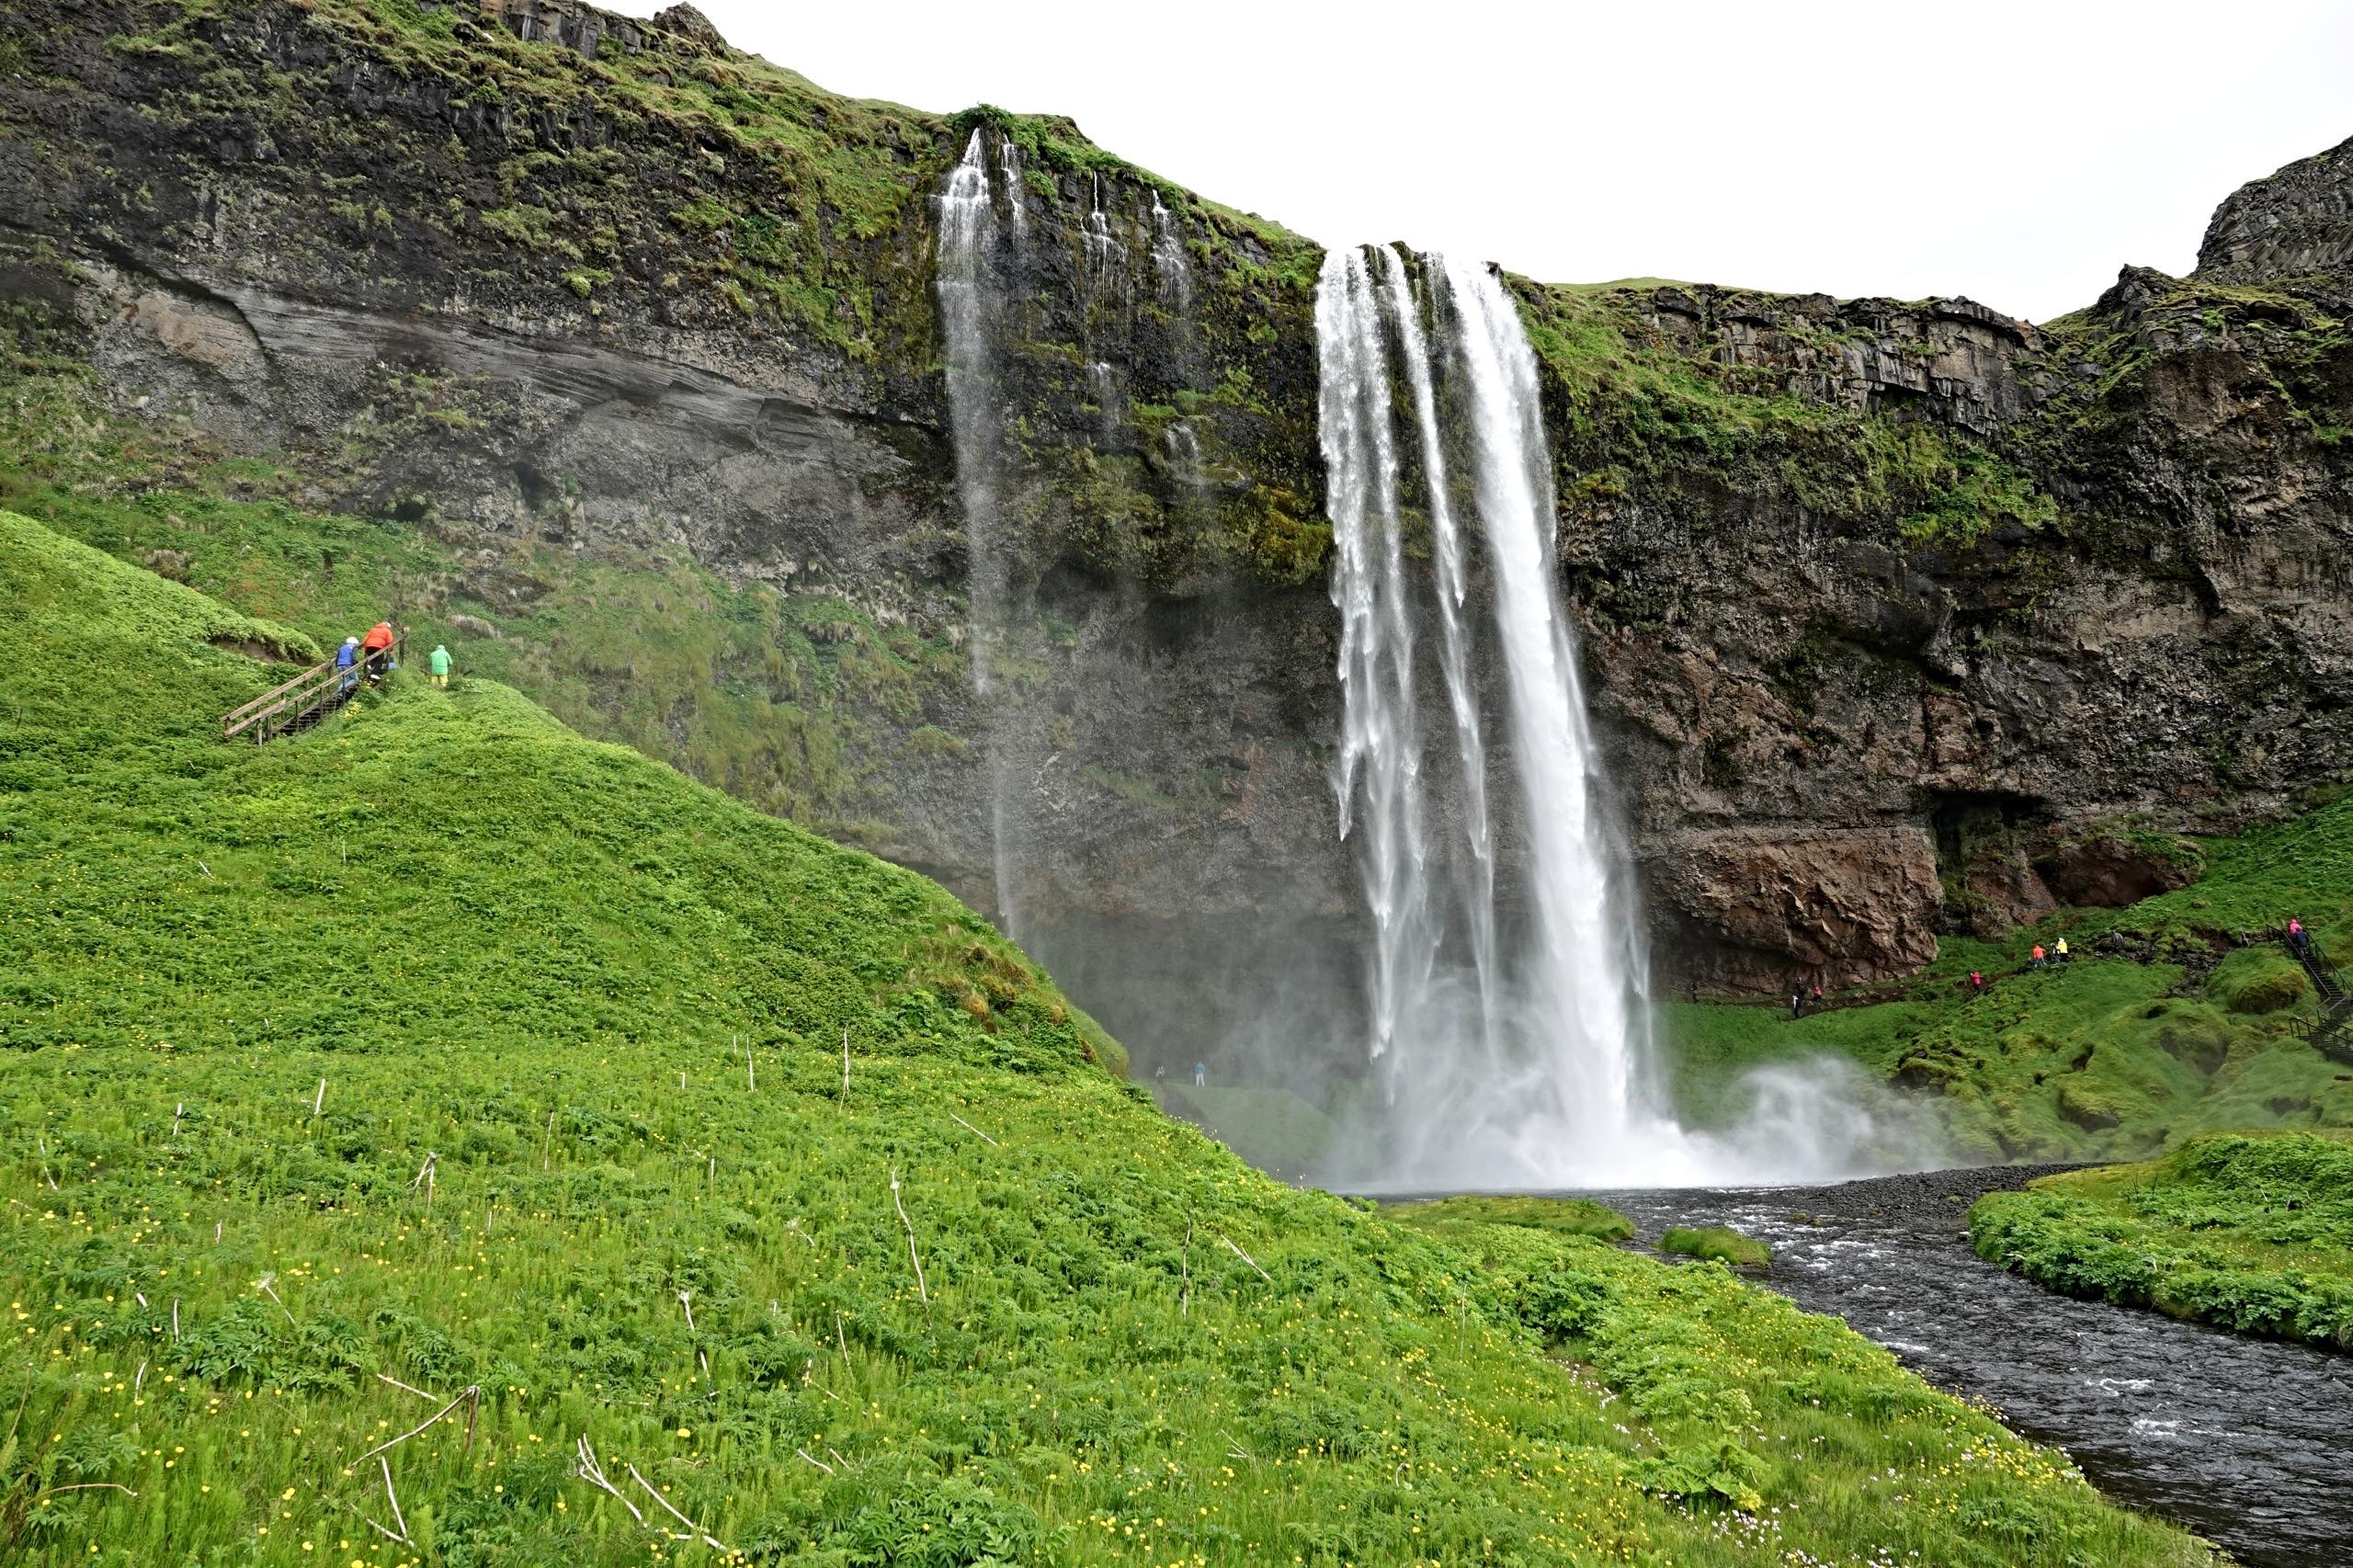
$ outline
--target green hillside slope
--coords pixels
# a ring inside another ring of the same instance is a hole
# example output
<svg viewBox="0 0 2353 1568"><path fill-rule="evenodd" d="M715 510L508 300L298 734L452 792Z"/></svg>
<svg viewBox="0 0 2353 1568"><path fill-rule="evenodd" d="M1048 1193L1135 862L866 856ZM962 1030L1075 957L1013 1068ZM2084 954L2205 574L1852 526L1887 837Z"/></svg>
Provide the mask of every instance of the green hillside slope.
<svg viewBox="0 0 2353 1568"><path fill-rule="evenodd" d="M1992 942L1948 937L1937 961L1887 1001L1863 997L1792 1023L1785 1008L1679 1003L1664 1008L1679 1101L1704 1119L1728 1119L1739 1108L1731 1090L1747 1065L1830 1052L1853 1058L1875 1074L1927 1091L1956 1156L1986 1160L2144 1156L2200 1133L2242 1129L2353 1125L2353 1067L2329 1059L2305 1041L2321 1011L2318 996L2279 940L2290 916L2301 916L2333 958L2353 949L2353 796L2237 836L2198 841L2204 874L2190 886L2120 909L2065 911ZM2029 950L2066 937L2074 953L2066 966L2032 970ZM1989 979L1984 994L1972 995L1966 977L1974 969Z"/></svg>
<svg viewBox="0 0 2353 1568"><path fill-rule="evenodd" d="M1747 1562L1762 1540L1825 1561L2196 1562L2194 1541L2105 1505L2063 1461L1921 1384L1858 1336L1706 1266L1675 1269L1569 1233L1443 1205L1404 1222L1272 1182L1151 1108L1105 1067L1111 1047L1013 949L928 882L760 815L628 752L581 741L503 687L400 686L317 731L255 751L218 742L215 716L274 678L238 646L299 642L19 518L0 513L0 630L14 655L0 697L0 1120L6 1125L0 1555L25 1563L624 1563L660 1558L801 1563Z"/></svg>
<svg viewBox="0 0 2353 1568"><path fill-rule="evenodd" d="M2067 1173L2038 1181L2031 1191L1990 1195L1972 1209L1972 1240L1980 1254L2066 1294L2144 1306L2247 1333L2353 1347L2353 1137L2300 1132L2263 1136L2216 1136L2199 1140L2154 1162Z"/></svg>

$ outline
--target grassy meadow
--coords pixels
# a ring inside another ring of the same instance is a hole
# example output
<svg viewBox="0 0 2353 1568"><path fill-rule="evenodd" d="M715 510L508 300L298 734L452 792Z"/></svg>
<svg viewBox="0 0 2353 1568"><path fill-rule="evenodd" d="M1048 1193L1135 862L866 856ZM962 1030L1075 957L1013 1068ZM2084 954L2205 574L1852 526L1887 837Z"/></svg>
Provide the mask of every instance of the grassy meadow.
<svg viewBox="0 0 2353 1568"><path fill-rule="evenodd" d="M2353 1348L2353 1134L2286 1132L2265 1135L2216 1135L2195 1140L2154 1161L2065 1173L2038 1180L2029 1191L1989 1195L1971 1210L1972 1242L1980 1255L2069 1295L2142 1306L2246 1333Z"/></svg>
<svg viewBox="0 0 2353 1568"><path fill-rule="evenodd" d="M310 649L283 631L26 521L0 513L0 631L17 656L0 692L0 1291L10 1331L0 1375L0 1558L30 1564L619 1564L666 1560L815 1564L1750 1562L2195 1562L2207 1552L2180 1532L2109 1506L2058 1456L1920 1382L1860 1337L1703 1263L1672 1267L1609 1245L1608 1220L1576 1208L1437 1204L1399 1217L1265 1178L1122 1083L1115 1048L1017 951L930 882L747 809L628 751L583 740L502 686L400 681L314 732L257 749L220 743L216 717L284 673L234 648Z"/></svg>

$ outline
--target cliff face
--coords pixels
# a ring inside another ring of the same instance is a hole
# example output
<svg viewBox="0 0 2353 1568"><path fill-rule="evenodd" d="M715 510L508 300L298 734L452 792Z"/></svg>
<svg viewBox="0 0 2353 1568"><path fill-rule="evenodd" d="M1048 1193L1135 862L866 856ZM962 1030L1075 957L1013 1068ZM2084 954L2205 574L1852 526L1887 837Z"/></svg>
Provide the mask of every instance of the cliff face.
<svg viewBox="0 0 2353 1568"><path fill-rule="evenodd" d="M2353 138L2335 148L2300 161L2240 188L2218 208L2202 240L2198 259L2198 275L2223 282L2260 283L2341 272L2353 266Z"/></svg>
<svg viewBox="0 0 2353 1568"><path fill-rule="evenodd" d="M1655 333L1811 403L1872 413L1824 437L1798 420L1754 451L1631 470L1610 451L1623 431L1563 432L1563 455L1567 530L1576 595L1593 623L1602 705L1617 716L1659 907L1700 975L1731 984L1768 984L1795 960L1847 974L1896 972L1931 954L1938 926L1999 926L2064 902L2118 903L2191 875L2195 852L2169 838L2286 809L2300 790L2336 779L2353 743L2344 714L2353 637L2344 553L2353 517L2342 427L2353 382L2342 277L2257 290L2131 270L2090 312L2040 331L1940 302L1923 308L1653 297ZM1926 492L1876 510L1852 503L1882 466L1908 467L1906 417L1931 419L1978 439L1930 461Z"/></svg>
<svg viewBox="0 0 2353 1568"><path fill-rule="evenodd" d="M0 3L0 277L24 369L85 363L100 400L192 453L267 455L287 505L383 517L418 554L397 589L411 621L457 630L574 722L657 752L749 799L932 871L984 905L995 888L983 753L1014 761L1012 881L1034 947L1144 1050L1348 1008L1358 894L1333 819L1325 752L1338 722L1314 420L1313 246L1122 165L1060 121L979 111L950 120L836 97L728 48L686 6L638 24L557 0L509 0L503 9L326 0L241 6ZM2038 330L1964 301L1838 302L1699 288L1518 289L1549 377L1566 585L1666 966L1691 983L1738 989L1902 975L1932 954L1937 932L2179 881L2195 858L2170 836L2279 810L2345 768L2353 651L2342 553L2353 536L2344 148L2233 197L2188 280L2131 269L2091 311ZM1015 678L982 699L961 647L972 561L956 486L933 292L937 190L976 127L992 154L997 216L1022 234L1005 283L1003 558L1026 626ZM194 483L195 460L85 482Z"/></svg>

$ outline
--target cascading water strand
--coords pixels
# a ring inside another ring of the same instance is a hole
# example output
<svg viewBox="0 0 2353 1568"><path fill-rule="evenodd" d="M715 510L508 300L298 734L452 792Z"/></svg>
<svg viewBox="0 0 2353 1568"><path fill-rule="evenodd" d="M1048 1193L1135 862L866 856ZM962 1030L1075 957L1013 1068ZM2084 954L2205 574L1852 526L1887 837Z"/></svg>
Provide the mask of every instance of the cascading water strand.
<svg viewBox="0 0 2353 1568"><path fill-rule="evenodd" d="M948 392L958 482L966 527L970 611L967 631L972 686L983 701L995 695L996 654L1007 631L1008 583L997 536L1003 414L995 346L1005 308L995 267L998 235L983 131L976 126L939 199L938 261L935 284L946 347ZM1010 750L994 724L985 742L996 919L1008 933L1018 934L1017 876L1013 861L1013 824L1008 821L1014 785ZM1008 145L1004 156L1017 242L1022 223L1014 155Z"/></svg>
<svg viewBox="0 0 2353 1568"><path fill-rule="evenodd" d="M1467 584L1464 542L1455 519L1427 337L1403 259L1392 244L1374 250L1381 274L1382 296L1397 330L1423 454L1443 676L1457 741L1462 824L1471 860L1463 909L1483 1027L1495 1020L1498 991L1493 844L1488 818L1484 741L1465 623ZM1497 1043L1490 1033L1480 1041L1491 1060Z"/></svg>
<svg viewBox="0 0 2353 1568"><path fill-rule="evenodd" d="M1375 939L1370 974L1374 1059L1386 1057L1406 1022L1420 1013L1435 944L1427 905L1411 621L1405 600L1389 373L1376 292L1360 254L1347 251L1328 256L1317 299L1322 442L1329 473L1336 551L1332 593L1342 619L1339 678L1347 698L1336 782L1341 835L1354 836Z"/></svg>

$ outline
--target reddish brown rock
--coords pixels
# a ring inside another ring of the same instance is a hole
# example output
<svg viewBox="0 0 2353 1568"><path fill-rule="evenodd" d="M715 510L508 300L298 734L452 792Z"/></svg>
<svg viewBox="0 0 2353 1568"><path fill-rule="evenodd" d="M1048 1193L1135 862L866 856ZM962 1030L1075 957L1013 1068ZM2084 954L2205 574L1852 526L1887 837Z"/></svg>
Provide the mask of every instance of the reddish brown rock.
<svg viewBox="0 0 2353 1568"><path fill-rule="evenodd" d="M1935 924L1942 895L1932 846L1925 831L1903 826L1850 830L1759 825L1678 835L1649 866L1653 912L1669 931L1669 959L1677 971L1707 990L1776 993L1802 981L1832 988L1912 973L1933 959L1937 951Z"/></svg>
<svg viewBox="0 0 2353 1568"><path fill-rule="evenodd" d="M1963 907L1972 934L1990 940L2020 925L2031 923L2054 911L2059 904L2048 884L2016 849L1989 849L1971 858L1962 881Z"/></svg>

